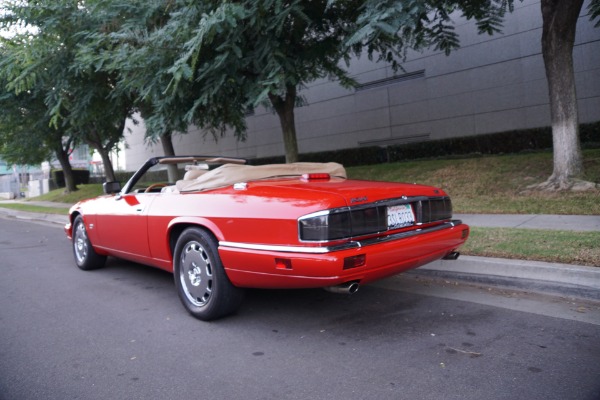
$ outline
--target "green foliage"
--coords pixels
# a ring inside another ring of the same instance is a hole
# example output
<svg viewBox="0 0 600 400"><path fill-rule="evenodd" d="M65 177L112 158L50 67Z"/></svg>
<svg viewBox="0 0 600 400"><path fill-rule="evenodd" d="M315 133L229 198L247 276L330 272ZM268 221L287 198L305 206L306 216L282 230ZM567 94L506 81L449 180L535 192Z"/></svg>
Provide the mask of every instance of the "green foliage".
<svg viewBox="0 0 600 400"><path fill-rule="evenodd" d="M82 35L88 45L79 52L79 58L98 71L104 71L117 76L113 94L129 96L134 99L136 108L142 114L147 130L147 139L155 142L159 137L176 132L186 133L190 124L209 129L217 138L217 133L223 133L228 126L233 127L238 136L243 138L245 123L240 107L234 101L236 93L225 91L226 86L221 85L209 91L194 79L191 67L180 62L182 51L195 33L195 26L186 24L202 19L203 3L192 4L172 1L143 1L135 0L130 2L110 1L96 1L88 3L93 14L103 15L104 23L101 30L87 32Z"/></svg>
<svg viewBox="0 0 600 400"><path fill-rule="evenodd" d="M357 28L345 43L359 53L365 47L370 58L377 54L378 60L390 62L395 69L400 68L399 60L403 59L408 49L418 50L428 48L444 51L446 55L460 46L459 38L454 29L454 13L459 13L468 20L474 20L479 34L500 34L505 13L513 10L514 0L473 0L467 1L449 0L445 1L431 0L411 0L407 1L383 0L367 0L361 3L361 13L357 21ZM343 0L330 0L330 3L343 3Z"/></svg>
<svg viewBox="0 0 600 400"><path fill-rule="evenodd" d="M16 94L12 92L2 90L0 94L0 141L0 155L6 161L12 164L26 165L40 163L48 159L53 152L55 147L62 144L60 136L49 125L49 120L46 114L46 108L43 100L40 95L35 92ZM0 87L5 87L6 81L0 79ZM0 54L4 54L1 49Z"/></svg>
<svg viewBox="0 0 600 400"><path fill-rule="evenodd" d="M59 0L51 2L8 2L5 11L0 18L0 28L9 29L17 25L29 27L29 31L18 33L12 38L5 40L0 61L0 76L4 84L1 89L32 101L42 99L45 108L42 120L57 132L61 143L66 136L74 144L85 142L100 151L111 151L122 137L125 119L134 111L128 96L114 96L115 78L110 73L93 70L85 58L77 55L90 46L83 38L83 32L97 31L103 25L101 16L91 13L77 1Z"/></svg>

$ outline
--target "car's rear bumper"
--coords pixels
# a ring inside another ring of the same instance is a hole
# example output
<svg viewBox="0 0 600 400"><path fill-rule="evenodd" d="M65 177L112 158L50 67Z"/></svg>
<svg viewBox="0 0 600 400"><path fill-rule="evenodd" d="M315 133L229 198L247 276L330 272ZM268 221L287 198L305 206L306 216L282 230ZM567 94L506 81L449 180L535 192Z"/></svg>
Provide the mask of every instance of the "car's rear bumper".
<svg viewBox="0 0 600 400"><path fill-rule="evenodd" d="M444 257L456 250L464 243L469 233L469 227L460 221L453 221L439 226L396 234L360 242L352 242L341 246L325 247L299 247L247 245L220 241L219 252L224 266L230 279L234 285L242 287L267 288L306 288L332 286L354 281L365 283L387 277L428 263ZM348 268L349 261L364 255L364 264Z"/></svg>

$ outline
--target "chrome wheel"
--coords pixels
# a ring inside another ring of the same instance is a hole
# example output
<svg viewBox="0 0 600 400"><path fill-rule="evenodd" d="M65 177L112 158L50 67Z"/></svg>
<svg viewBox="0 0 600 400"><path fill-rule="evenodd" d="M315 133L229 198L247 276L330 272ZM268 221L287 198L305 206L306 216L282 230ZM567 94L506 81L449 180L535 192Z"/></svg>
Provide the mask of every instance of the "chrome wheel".
<svg viewBox="0 0 600 400"><path fill-rule="evenodd" d="M106 256L97 254L92 245L87 234L84 221L82 216L77 216L73 222L72 243L75 261L78 267L83 270L90 270L100 268L105 265L106 260Z"/></svg>
<svg viewBox="0 0 600 400"><path fill-rule="evenodd" d="M84 263L88 256L89 249L88 244L88 240L86 230L83 222L79 222L76 226L73 238L74 253L78 264Z"/></svg>
<svg viewBox="0 0 600 400"><path fill-rule="evenodd" d="M188 312L196 318L207 321L216 319L233 313L240 305L243 298L243 290L232 285L220 260L217 241L211 233L199 227L189 227L182 232L178 239L174 250L173 261L174 280L180 300Z"/></svg>
<svg viewBox="0 0 600 400"><path fill-rule="evenodd" d="M213 279L212 264L209 256L201 244L196 241L187 243L181 255L180 265L181 265L179 277L184 293L190 302L194 305L200 307L206 304L211 297L213 285Z"/></svg>

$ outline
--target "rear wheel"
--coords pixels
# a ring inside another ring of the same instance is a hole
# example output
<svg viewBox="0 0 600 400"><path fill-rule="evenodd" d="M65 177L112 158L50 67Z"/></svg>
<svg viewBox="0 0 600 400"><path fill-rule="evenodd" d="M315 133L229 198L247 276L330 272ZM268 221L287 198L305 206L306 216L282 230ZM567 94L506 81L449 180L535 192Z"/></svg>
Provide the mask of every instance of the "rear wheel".
<svg viewBox="0 0 600 400"><path fill-rule="evenodd" d="M106 261L106 256L99 255L94 250L89 240L83 219L81 216L77 216L74 221L73 226L73 231L72 240L74 256L77 266L83 270L91 270L103 267Z"/></svg>
<svg viewBox="0 0 600 400"><path fill-rule="evenodd" d="M225 272L218 254L216 242L210 234L204 230L197 228L188 228L182 233L177 242L174 255L174 278L179 297L183 304L190 314L199 319L207 321L219 318L232 313L239 308L243 297L243 290L234 286L229 280Z"/></svg>

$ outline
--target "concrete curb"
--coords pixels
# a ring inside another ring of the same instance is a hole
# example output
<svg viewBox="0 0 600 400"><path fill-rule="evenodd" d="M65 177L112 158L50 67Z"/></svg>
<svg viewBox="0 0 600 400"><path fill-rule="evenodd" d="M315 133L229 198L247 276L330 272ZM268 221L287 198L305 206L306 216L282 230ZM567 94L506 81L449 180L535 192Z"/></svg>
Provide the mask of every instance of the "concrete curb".
<svg viewBox="0 0 600 400"><path fill-rule="evenodd" d="M566 264L469 256L461 256L457 261L440 260L409 272L413 274L472 282L545 293L597 300L600 300L600 268Z"/></svg>

